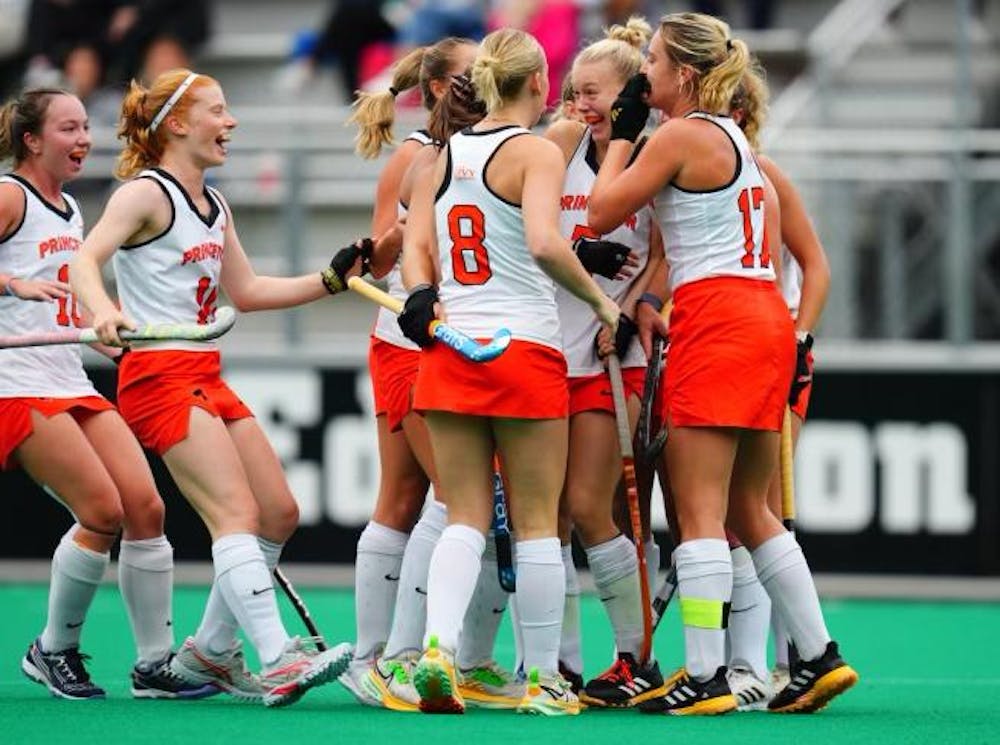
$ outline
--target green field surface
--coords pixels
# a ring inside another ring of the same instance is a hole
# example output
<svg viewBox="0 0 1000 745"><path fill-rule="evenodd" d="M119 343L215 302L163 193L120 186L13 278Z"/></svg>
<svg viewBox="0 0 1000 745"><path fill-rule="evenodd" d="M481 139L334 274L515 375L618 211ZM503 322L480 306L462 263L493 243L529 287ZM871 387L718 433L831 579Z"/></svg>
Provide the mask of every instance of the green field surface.
<svg viewBox="0 0 1000 745"><path fill-rule="evenodd" d="M189 702L132 700L127 677L133 660L132 638L119 595L113 584L101 587L84 629L82 650L93 656L89 668L95 681L108 690L108 700L75 702L56 699L20 672L20 657L43 626L47 591L43 585L0 584L0 744L13 745L41 743L161 745L209 743L283 745L351 743L493 743L545 745L570 742L645 745L668 743L798 743L804 745L842 745L846 743L996 743L1000 736L1000 604L833 600L824 604L828 624L846 657L862 676L859 685L817 715L732 714L715 718L684 718L641 715L634 711L587 711L575 718L533 718L506 712L472 710L464 716L433 716L382 711L358 706L338 683L311 692L295 706L275 711L218 697ZM299 588L329 642L352 639L354 626L352 594L345 590ZM598 674L610 660L611 646L609 626L597 598L583 597L583 623L587 675ZM203 587L179 587L175 594L175 627L180 635L195 629L208 591ZM671 609L656 638L656 651L666 674L680 664L683 647L676 609ZM497 657L508 665L514 654L509 624L504 624L497 646ZM283 608L289 630L297 634L301 624L287 603Z"/></svg>

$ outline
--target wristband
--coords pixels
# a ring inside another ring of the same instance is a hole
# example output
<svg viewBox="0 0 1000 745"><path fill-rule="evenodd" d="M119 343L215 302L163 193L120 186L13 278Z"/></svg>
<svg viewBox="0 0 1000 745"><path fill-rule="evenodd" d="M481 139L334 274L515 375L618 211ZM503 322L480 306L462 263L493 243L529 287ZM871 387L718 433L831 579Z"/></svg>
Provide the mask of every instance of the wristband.
<svg viewBox="0 0 1000 745"><path fill-rule="evenodd" d="M0 295L10 296L17 297L14 292L12 288L12 282L20 278L11 276L8 279L4 286L4 288Z"/></svg>
<svg viewBox="0 0 1000 745"><path fill-rule="evenodd" d="M796 330L796 338L799 343L803 343L808 349L812 348L814 341L813 335L808 330Z"/></svg>
<svg viewBox="0 0 1000 745"><path fill-rule="evenodd" d="M662 311L664 304L663 300L654 293L647 292L642 294L639 300L640 303L646 303L650 305L658 312Z"/></svg>

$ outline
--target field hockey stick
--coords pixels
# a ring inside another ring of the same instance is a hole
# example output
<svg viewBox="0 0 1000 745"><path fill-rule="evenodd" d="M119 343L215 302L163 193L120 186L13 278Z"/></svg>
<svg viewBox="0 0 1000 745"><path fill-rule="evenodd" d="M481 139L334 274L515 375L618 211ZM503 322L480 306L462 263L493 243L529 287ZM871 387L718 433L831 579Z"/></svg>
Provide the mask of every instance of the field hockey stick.
<svg viewBox="0 0 1000 745"><path fill-rule="evenodd" d="M651 358L647 366L637 428L637 440L645 457L650 444L650 430L652 422L652 414L653 404L660 379L662 368L662 355L664 343L662 338L657 335L653 342Z"/></svg>
<svg viewBox="0 0 1000 745"><path fill-rule="evenodd" d="M623 465L623 470L633 541L637 554L643 624L643 637L640 655L641 662L645 664L650 658L652 639L652 613L650 592L637 487L632 439L629 423L620 362L616 354L612 353L607 357L617 430Z"/></svg>
<svg viewBox="0 0 1000 745"><path fill-rule="evenodd" d="M782 426L780 450L780 474L783 524L789 532L795 533L795 498L794 475L793 445L791 411L786 405Z"/></svg>
<svg viewBox="0 0 1000 745"><path fill-rule="evenodd" d="M218 308L213 322L206 324L181 323L177 324L153 324L140 327L135 330L119 330L119 337L124 341L179 340L196 341L208 341L219 337L226 333L235 323L236 315L231 307L224 306ZM0 349L26 347L71 344L91 344L100 342L95 328L83 328L54 332L39 332L20 335L0 336Z"/></svg>
<svg viewBox="0 0 1000 745"><path fill-rule="evenodd" d="M325 651L327 647L304 602L291 583L279 567L275 567L272 572L275 580L288 598L311 636L315 641L316 648L320 651Z"/></svg>
<svg viewBox="0 0 1000 745"><path fill-rule="evenodd" d="M487 362L500 356L509 346L511 339L510 331L505 328L498 330L487 344L481 344L465 334L438 320L430 322L429 331L430 336L456 351L471 361L478 362ZM403 311L403 302L368 283L360 277L350 277L347 283L352 290L397 314Z"/></svg>
<svg viewBox="0 0 1000 745"><path fill-rule="evenodd" d="M492 527L497 555L497 568L499 584L504 591L511 593L516 592L516 572L513 565L511 539L505 494L499 458L494 455L493 492L494 501L493 506Z"/></svg>
<svg viewBox="0 0 1000 745"><path fill-rule="evenodd" d="M662 620L669 605L677 589L677 576L676 567L672 562L665 578L652 602L653 622L652 633L655 633Z"/></svg>

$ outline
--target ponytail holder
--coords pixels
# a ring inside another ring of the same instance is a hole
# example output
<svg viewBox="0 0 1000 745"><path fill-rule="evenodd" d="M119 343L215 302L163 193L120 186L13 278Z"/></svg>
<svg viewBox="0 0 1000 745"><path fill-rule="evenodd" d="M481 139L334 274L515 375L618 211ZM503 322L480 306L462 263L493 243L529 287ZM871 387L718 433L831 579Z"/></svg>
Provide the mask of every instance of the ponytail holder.
<svg viewBox="0 0 1000 745"><path fill-rule="evenodd" d="M727 52L732 51L733 47L733 43L731 39L727 39L726 42L726 46Z"/></svg>
<svg viewBox="0 0 1000 745"><path fill-rule="evenodd" d="M393 98L395 98L399 95L400 91L391 85L388 89Z"/></svg>

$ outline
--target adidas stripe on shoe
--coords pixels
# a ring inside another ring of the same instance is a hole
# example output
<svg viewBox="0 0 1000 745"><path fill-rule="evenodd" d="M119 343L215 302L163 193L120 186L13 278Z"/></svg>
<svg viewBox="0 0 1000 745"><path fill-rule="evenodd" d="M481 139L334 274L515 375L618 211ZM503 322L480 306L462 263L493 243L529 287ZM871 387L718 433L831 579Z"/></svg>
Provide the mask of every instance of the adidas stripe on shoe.
<svg viewBox="0 0 1000 745"><path fill-rule="evenodd" d="M581 701L592 706L623 708L637 705L646 700L660 696L667 691L657 663L652 661L643 666L629 653L620 653L615 663L606 671L586 684L579 695Z"/></svg>
<svg viewBox="0 0 1000 745"><path fill-rule="evenodd" d="M830 641L822 655L814 660L794 662L790 671L790 681L787 686L775 695L767 707L770 711L778 713L810 713L820 710L832 699L854 685L859 679L858 674L840 657L837 642Z"/></svg>
<svg viewBox="0 0 1000 745"><path fill-rule="evenodd" d="M737 709L737 702L730 689L726 676L726 667L719 667L712 679L702 682L691 678L686 671L679 675L672 676L666 694L662 697L650 699L638 705L638 709L643 713L651 713L677 715L713 715L726 713Z"/></svg>

